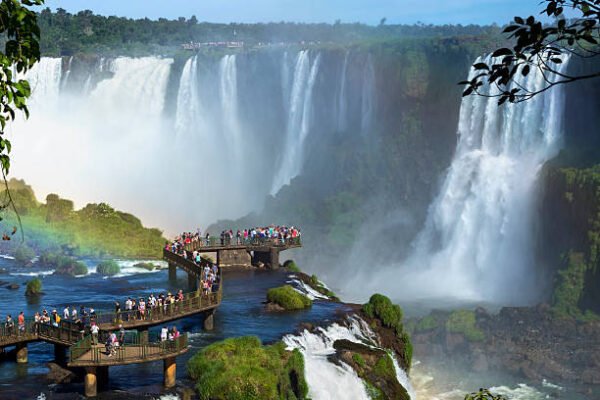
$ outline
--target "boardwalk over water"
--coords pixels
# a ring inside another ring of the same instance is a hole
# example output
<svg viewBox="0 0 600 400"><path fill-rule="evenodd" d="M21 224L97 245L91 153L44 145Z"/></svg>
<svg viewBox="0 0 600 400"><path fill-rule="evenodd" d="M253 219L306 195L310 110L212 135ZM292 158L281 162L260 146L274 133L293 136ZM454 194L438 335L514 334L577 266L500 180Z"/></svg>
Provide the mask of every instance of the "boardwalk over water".
<svg viewBox="0 0 600 400"><path fill-rule="evenodd" d="M55 356L68 348L67 367L84 367L86 371L85 382L86 396L95 396L97 392L97 381L108 379L108 367L164 360L165 387L172 387L175 383L175 358L189 350L187 332L171 340L149 339L148 328L165 324L175 320L200 314L204 319L205 329L212 329L214 311L220 304L222 299L223 281L221 275L212 292L205 294L198 290L183 294L183 300L170 304L147 309L143 316L139 311L99 312L87 317L87 321L94 318L100 329L99 339L101 343L110 331L118 330L121 325L126 330L137 330L140 334L115 348L114 354L109 355L104 345L93 343L88 324L82 333L76 322L63 320L56 325L26 320L24 328L0 326L0 351L7 347L15 346L17 362L27 363L27 344L31 342L42 341L55 345ZM168 258L170 265L181 268L196 279L200 276L204 265L197 265L181 256L165 249L163 254Z"/></svg>

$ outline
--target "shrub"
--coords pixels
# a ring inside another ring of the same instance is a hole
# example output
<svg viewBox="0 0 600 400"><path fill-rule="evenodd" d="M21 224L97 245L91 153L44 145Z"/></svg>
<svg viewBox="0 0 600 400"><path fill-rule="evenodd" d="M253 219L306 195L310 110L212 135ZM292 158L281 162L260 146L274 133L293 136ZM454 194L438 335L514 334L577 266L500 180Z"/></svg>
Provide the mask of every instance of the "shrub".
<svg viewBox="0 0 600 400"><path fill-rule="evenodd" d="M451 313L446 323L446 330L453 333L462 333L468 341L482 341L486 338L484 332L477 328L475 314L473 311L465 310L459 310Z"/></svg>
<svg viewBox="0 0 600 400"><path fill-rule="evenodd" d="M200 399L207 400L239 400L252 399L295 400L306 399L308 388L304 376L304 362L301 353L297 350L290 352L285 350L285 345L280 342L270 346L263 346L257 337L241 337L228 339L213 344L196 353L189 361L187 365L188 373L195 382Z"/></svg>
<svg viewBox="0 0 600 400"><path fill-rule="evenodd" d="M34 278L34 279L28 282L27 283L26 288L25 295L31 296L32 295L38 295L42 293L42 283L40 279L38 278Z"/></svg>
<svg viewBox="0 0 600 400"><path fill-rule="evenodd" d="M437 328L438 326L438 322L434 316L432 315L427 315L418 321L414 329L418 332L424 332L433 330Z"/></svg>
<svg viewBox="0 0 600 400"><path fill-rule="evenodd" d="M373 294L368 303L364 305L362 309L371 318L377 317L381 321L383 325L389 328L395 329L397 334L401 334L403 330L402 320L403 316L402 310L398 305L394 305L388 297L380 294Z"/></svg>
<svg viewBox="0 0 600 400"><path fill-rule="evenodd" d="M297 265L293 260L288 260L284 262L283 267L288 269L291 272L298 273L302 271L300 269Z"/></svg>
<svg viewBox="0 0 600 400"><path fill-rule="evenodd" d="M26 264L30 263L35 256L35 252L28 246L24 244L23 244L17 248L14 254L15 260L20 263L22 264Z"/></svg>
<svg viewBox="0 0 600 400"><path fill-rule="evenodd" d="M277 304L287 310L293 310L302 309L312 306L312 301L308 297L296 291L289 285L285 285L280 287L269 289L267 293L267 301Z"/></svg>
<svg viewBox="0 0 600 400"><path fill-rule="evenodd" d="M366 366L366 362L363 357L359 354L357 353L353 353L352 356L353 361L359 366L364 369Z"/></svg>
<svg viewBox="0 0 600 400"><path fill-rule="evenodd" d="M160 267L161 266L150 263L144 262L140 262L142 263L137 263L133 265L136 268L145 269L149 271L153 271L156 269L160 269Z"/></svg>
<svg viewBox="0 0 600 400"><path fill-rule="evenodd" d="M82 275L86 275L88 272L87 266L81 262L65 256L59 256L56 265L55 274L64 275L77 276Z"/></svg>
<svg viewBox="0 0 600 400"><path fill-rule="evenodd" d="M107 260L98 264L96 271L98 274L106 276L111 276L120 273L120 266L113 260Z"/></svg>

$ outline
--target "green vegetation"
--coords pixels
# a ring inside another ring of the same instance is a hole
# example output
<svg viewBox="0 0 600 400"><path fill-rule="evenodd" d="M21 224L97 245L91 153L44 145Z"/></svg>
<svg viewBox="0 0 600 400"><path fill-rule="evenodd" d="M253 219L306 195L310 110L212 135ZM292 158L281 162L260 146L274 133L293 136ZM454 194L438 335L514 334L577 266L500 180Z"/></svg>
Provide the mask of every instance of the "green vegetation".
<svg viewBox="0 0 600 400"><path fill-rule="evenodd" d="M329 289L325 287L321 281L319 280L317 276L313 274L310 278L309 285L318 292L326 296L332 300L339 301L339 299L335 293Z"/></svg>
<svg viewBox="0 0 600 400"><path fill-rule="evenodd" d="M39 278L35 278L27 282L26 288L25 295L29 296L33 296L38 295L42 293L42 283L40 279Z"/></svg>
<svg viewBox="0 0 600 400"><path fill-rule="evenodd" d="M30 247L25 244L22 244L15 250L14 255L16 261L21 264L29 264L35 256L35 252Z"/></svg>
<svg viewBox="0 0 600 400"><path fill-rule="evenodd" d="M362 310L369 318L377 318L383 326L394 330L396 335L403 345L403 353L400 355L406 368L410 369L412 361L413 349L409 334L405 331L403 323L403 312L399 305L394 305L388 297L380 294L373 294L369 300L369 302L363 305Z"/></svg>
<svg viewBox="0 0 600 400"><path fill-rule="evenodd" d="M280 306L286 310L297 310L307 308L312 306L312 301L306 296L296 291L289 285L285 285L280 287L269 289L267 293L267 300Z"/></svg>
<svg viewBox="0 0 600 400"><path fill-rule="evenodd" d="M429 314L418 321L415 326L415 331L419 332L423 332L430 331L436 329L439 325L439 323L435 317L431 314Z"/></svg>
<svg viewBox="0 0 600 400"><path fill-rule="evenodd" d="M288 260L284 262L283 267L286 268L291 272L298 273L302 271L300 269L293 260Z"/></svg>
<svg viewBox="0 0 600 400"><path fill-rule="evenodd" d="M118 263L113 260L107 260L98 264L96 272L101 275L108 276L112 276L117 274L120 273L120 267Z"/></svg>
<svg viewBox="0 0 600 400"><path fill-rule="evenodd" d="M88 272L87 266L82 262L78 261L73 258L61 254L49 253L44 253L40 258L40 263L48 267L55 268L55 274L75 276L86 275Z"/></svg>
<svg viewBox="0 0 600 400"><path fill-rule="evenodd" d="M359 354L357 353L352 354L352 356L353 361L360 367L363 368L367 367L366 366L366 362L364 358Z"/></svg>
<svg viewBox="0 0 600 400"><path fill-rule="evenodd" d="M144 228L141 221L133 215L118 211L104 203L87 205L80 210L74 210L73 201L62 199L54 194L47 195L46 204L38 202L31 187L21 180L10 179L9 184L10 192L22 221L25 245L33 249L39 254L44 252L63 253L81 257L136 257L159 258L165 241L160 230ZM18 244L16 240L2 243L3 250L16 252ZM5 220L11 225L17 225L16 215L8 214ZM6 190L0 197L6 196Z"/></svg>
<svg viewBox="0 0 600 400"><path fill-rule="evenodd" d="M437 26L420 24L414 25L385 25L375 26L337 21L333 24L285 23L250 24L242 23L221 24L215 23L199 22L195 16L173 20L162 18L155 21L146 18L137 20L119 17L94 15L92 11L82 11L76 14L71 14L60 8L53 12L49 9L42 10L39 16L39 24L43 33L41 47L44 55L72 55L80 53L98 53L106 55L129 55L174 54L181 50L180 45L192 41L244 41L247 46L252 47L259 43L280 42L323 42L322 46L330 46L341 43L364 43L402 38L413 38L476 35L487 37L499 35L500 28L491 26L483 27L475 25L464 26L456 25Z"/></svg>
<svg viewBox="0 0 600 400"><path fill-rule="evenodd" d="M474 342L478 341L482 341L486 338L484 332L477 328L475 314L473 311L465 310L459 310L451 313L446 323L446 329L450 332L463 334L467 340Z"/></svg>
<svg viewBox="0 0 600 400"><path fill-rule="evenodd" d="M403 314L400 306L394 305L388 297L380 294L373 294L368 303L362 306L365 314L372 318L378 318L382 323L386 327L394 329L399 336L403 331L403 326L402 322Z"/></svg>
<svg viewBox="0 0 600 400"><path fill-rule="evenodd" d="M20 78L40 60L40 32L36 13L27 6L42 5L44 0L3 0L0 4L0 34L5 51L0 52L0 167L3 179L9 173L10 164L11 142L4 136L7 123L14 121L17 116L17 112L22 112L27 118L29 114L26 102L31 93L30 84L25 80ZM4 196L0 209L4 210L12 203L10 197Z"/></svg>
<svg viewBox="0 0 600 400"><path fill-rule="evenodd" d="M379 360L374 364L373 372L377 375L385 379L396 379L395 370L392 359L389 354L386 354L379 358Z"/></svg>
<svg viewBox="0 0 600 400"><path fill-rule="evenodd" d="M575 318L583 321L596 320L600 307L597 295L599 289L600 265L600 165L585 168L559 167L564 162L571 163L575 161L571 155L564 154L545 170L546 193L544 222L546 220L544 247L543 252L557 271L552 300L552 309L557 318Z"/></svg>
<svg viewBox="0 0 600 400"><path fill-rule="evenodd" d="M285 345L281 342L268 346L263 346L257 337L241 337L228 339L211 345L196 353L189 361L187 366L188 372L195 382L200 399L205 400L242 400L251 399L282 400L307 399L308 387L304 377L304 362L301 353L297 350L290 352L285 350Z"/></svg>
<svg viewBox="0 0 600 400"><path fill-rule="evenodd" d="M145 269L149 271L153 271L161 268L160 265L146 262L140 262L142 263L137 263L133 265L133 267L138 268Z"/></svg>

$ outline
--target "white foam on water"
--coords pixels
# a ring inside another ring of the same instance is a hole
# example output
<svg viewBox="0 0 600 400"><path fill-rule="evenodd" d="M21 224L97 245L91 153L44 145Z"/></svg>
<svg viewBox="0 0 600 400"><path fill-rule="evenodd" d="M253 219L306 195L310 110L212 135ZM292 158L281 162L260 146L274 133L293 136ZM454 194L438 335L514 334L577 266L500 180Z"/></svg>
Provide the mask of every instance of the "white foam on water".
<svg viewBox="0 0 600 400"><path fill-rule="evenodd" d="M14 276L25 276L29 277L46 276L51 275L56 271L53 269L51 270L38 271L24 272L17 272L9 273L9 275Z"/></svg>
<svg viewBox="0 0 600 400"><path fill-rule="evenodd" d="M308 297L309 299L314 300L318 299L319 300L327 300L328 298L327 296L320 293L314 289L309 285L305 284L304 282L297 279L293 279L286 282L291 284L296 291Z"/></svg>
<svg viewBox="0 0 600 400"><path fill-rule="evenodd" d="M309 389L309 396L314 400L346 399L351 400L365 400L369 399L364 383L350 366L342 362L340 366L328 361L328 356L336 354L333 345L336 340L344 339L374 347L376 337L364 321L356 317L348 318L348 325L346 326L335 323L325 328L319 328L314 332L304 331L297 335L286 335L283 340L288 350L297 349L303 354L305 366L305 374ZM404 376L399 376L399 379L405 380ZM397 371L397 375L403 375Z"/></svg>
<svg viewBox="0 0 600 400"><path fill-rule="evenodd" d="M8 255L0 254L0 258L11 260L14 260L15 258L15 257Z"/></svg>

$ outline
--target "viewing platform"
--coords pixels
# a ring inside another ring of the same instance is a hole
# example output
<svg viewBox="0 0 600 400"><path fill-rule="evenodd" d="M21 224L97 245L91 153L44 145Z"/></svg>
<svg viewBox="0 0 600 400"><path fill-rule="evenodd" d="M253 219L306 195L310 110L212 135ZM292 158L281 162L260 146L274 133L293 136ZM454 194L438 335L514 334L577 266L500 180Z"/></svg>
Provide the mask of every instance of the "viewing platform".
<svg viewBox="0 0 600 400"><path fill-rule="evenodd" d="M250 239L241 239L237 240L237 238L221 240L218 238L202 239L190 242L183 245L183 249L190 259L183 258L183 254L178 254L166 249L163 252L163 258L169 262L173 261L189 273L195 273L196 264L191 259L191 254L195 251L202 253L216 253L216 263L219 267L240 266L248 267L262 264L272 269L277 269L279 266L279 252L302 247L300 236L295 238L281 239L258 238ZM173 254L192 264L185 263L180 259L172 259Z"/></svg>

